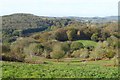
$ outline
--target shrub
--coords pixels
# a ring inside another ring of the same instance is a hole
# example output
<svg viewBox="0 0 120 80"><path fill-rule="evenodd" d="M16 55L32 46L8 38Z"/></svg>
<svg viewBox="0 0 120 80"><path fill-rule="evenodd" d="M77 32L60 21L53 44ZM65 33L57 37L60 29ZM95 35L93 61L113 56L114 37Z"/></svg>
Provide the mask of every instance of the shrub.
<svg viewBox="0 0 120 80"><path fill-rule="evenodd" d="M64 43L61 43L61 47L64 52L65 50L65 53L69 52L70 48L70 44L66 42L62 42Z"/></svg>
<svg viewBox="0 0 120 80"><path fill-rule="evenodd" d="M109 48L109 43L107 41L103 41L102 46L102 47L106 49Z"/></svg>
<svg viewBox="0 0 120 80"><path fill-rule="evenodd" d="M51 58L50 55L50 51L48 50L44 50L43 56L46 58L50 59Z"/></svg>
<svg viewBox="0 0 120 80"><path fill-rule="evenodd" d="M10 55L2 54L2 60L5 61L14 61L23 62L25 58L25 55L19 55L11 53L8 54Z"/></svg>
<svg viewBox="0 0 120 80"><path fill-rule="evenodd" d="M118 47L118 38L117 38L114 36L110 36L110 38L107 38L107 43L108 41L109 46L111 46L115 48L116 47Z"/></svg>
<svg viewBox="0 0 120 80"><path fill-rule="evenodd" d="M92 51L94 48L94 46L86 46L84 47L90 51Z"/></svg>
<svg viewBox="0 0 120 80"><path fill-rule="evenodd" d="M50 52L52 52L53 46L59 42L57 41L50 41L43 43L44 49L43 56L47 58L52 58L50 56Z"/></svg>
<svg viewBox="0 0 120 80"><path fill-rule="evenodd" d="M112 49L107 49L107 52L106 57L110 59L114 57L116 54L116 52Z"/></svg>
<svg viewBox="0 0 120 80"><path fill-rule="evenodd" d="M42 53L44 49L44 48L41 44L37 43L31 43L27 49L25 50L26 52L27 53L31 55L33 55L40 56Z"/></svg>
<svg viewBox="0 0 120 80"><path fill-rule="evenodd" d="M80 42L72 42L72 45L71 43L70 47L72 51L77 50L84 47L82 43Z"/></svg>
<svg viewBox="0 0 120 80"><path fill-rule="evenodd" d="M89 57L89 53L88 49L85 48L80 50L81 54L80 53L80 58L88 58Z"/></svg>
<svg viewBox="0 0 120 80"><path fill-rule="evenodd" d="M91 51L90 55L88 56L92 59L99 59L100 58L99 54L94 52L95 51Z"/></svg>
<svg viewBox="0 0 120 80"><path fill-rule="evenodd" d="M102 45L104 44L102 42L98 42L98 44L92 52L91 50L90 57L90 58L97 59L101 59L105 57L106 53L106 47Z"/></svg>
<svg viewBox="0 0 120 80"><path fill-rule="evenodd" d="M2 44L1 50L2 48L2 53L6 53L10 52L10 46L5 44Z"/></svg>
<svg viewBox="0 0 120 80"><path fill-rule="evenodd" d="M77 30L73 28L69 29L67 32L68 40L72 41L73 40L77 39Z"/></svg>
<svg viewBox="0 0 120 80"><path fill-rule="evenodd" d="M54 34L55 39L59 41L64 41L68 40L67 33L66 35L66 30L62 29L58 29Z"/></svg>
<svg viewBox="0 0 120 80"><path fill-rule="evenodd" d="M52 38L52 33L48 32L44 32L42 33L38 33L32 36L32 37L42 43L46 42Z"/></svg>
<svg viewBox="0 0 120 80"><path fill-rule="evenodd" d="M64 56L65 55L65 51L63 50L62 49L60 42L59 44L55 44L53 47L53 50L50 54L51 57L58 60Z"/></svg>
<svg viewBox="0 0 120 80"><path fill-rule="evenodd" d="M22 54L24 49L24 47L28 46L29 44L28 40L24 39L19 39L21 40L18 40L12 43L10 47L11 48L11 52L14 53L18 53Z"/></svg>
<svg viewBox="0 0 120 80"><path fill-rule="evenodd" d="M98 58L102 59L103 58L109 58L109 59L113 58L116 54L118 52L114 49L115 48L108 45L110 44L106 41L102 42L98 42L98 44L92 52L90 56L91 57L97 59Z"/></svg>
<svg viewBox="0 0 120 80"><path fill-rule="evenodd" d="M79 58L80 56L81 50L78 50L74 51L71 55L72 57Z"/></svg>
<svg viewBox="0 0 120 80"><path fill-rule="evenodd" d="M11 44L10 48L11 50L11 56L9 57L13 57L11 58L16 59L20 61L24 61L24 59L26 55L24 52L24 48L28 46L30 46L28 45L32 42L34 42L34 40L30 38L22 38L20 39L19 39Z"/></svg>
<svg viewBox="0 0 120 80"><path fill-rule="evenodd" d="M13 43L11 47L10 44L4 44L2 45L1 46L2 51L0 57L2 57L2 60L5 61L21 61L19 62L24 61L25 55L17 52L21 51L17 49L20 49L20 47L17 47L21 45L14 44L13 46Z"/></svg>
<svg viewBox="0 0 120 80"><path fill-rule="evenodd" d="M16 30L12 33L13 35L14 36L20 36L21 34L21 30Z"/></svg>
<svg viewBox="0 0 120 80"><path fill-rule="evenodd" d="M65 52L61 50L56 50L50 53L50 54L53 59L57 59L59 62L59 59L63 57L65 54Z"/></svg>
<svg viewBox="0 0 120 80"><path fill-rule="evenodd" d="M119 59L120 61L119 57L115 56L112 58L112 60L114 64L114 66L120 66L120 62Z"/></svg>
<svg viewBox="0 0 120 80"><path fill-rule="evenodd" d="M106 50L104 49L96 49L92 51L91 50L90 58L97 59L101 59L106 57Z"/></svg>
<svg viewBox="0 0 120 80"><path fill-rule="evenodd" d="M84 49L77 50L72 53L71 56L77 58L88 58L89 57L89 53L88 49L84 48Z"/></svg>
<svg viewBox="0 0 120 80"><path fill-rule="evenodd" d="M98 33L94 33L91 37L91 40L96 41L98 41Z"/></svg>

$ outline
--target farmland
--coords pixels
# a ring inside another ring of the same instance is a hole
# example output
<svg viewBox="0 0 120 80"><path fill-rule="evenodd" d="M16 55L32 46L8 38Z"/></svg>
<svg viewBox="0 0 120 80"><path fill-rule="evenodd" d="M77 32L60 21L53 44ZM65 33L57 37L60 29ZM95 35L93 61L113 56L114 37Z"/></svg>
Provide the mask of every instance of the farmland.
<svg viewBox="0 0 120 80"><path fill-rule="evenodd" d="M73 62L69 61L65 61L57 62L48 60L47 62L47 59L43 65L43 63L41 64L32 64L16 62L1 62L3 63L2 67L3 71L3 73L2 77L5 78L117 78L118 76L118 67L114 67L112 64L114 63L111 61L100 61L94 62L96 61L85 62L87 63L82 62L78 62L78 59L75 59Z"/></svg>
<svg viewBox="0 0 120 80"><path fill-rule="evenodd" d="M0 45L1 51L0 58L2 63L1 68L2 66L2 78L117 78L118 76L118 67L120 63L118 60L120 58L118 54L118 47L120 47L118 39L120 38L120 36L118 33L118 22L108 22L104 21L103 23L98 23L98 21L94 23L88 20L79 20L82 18L59 17L51 17L47 16L45 17L39 16L32 14L21 13L17 13L15 14L2 16L2 41Z"/></svg>

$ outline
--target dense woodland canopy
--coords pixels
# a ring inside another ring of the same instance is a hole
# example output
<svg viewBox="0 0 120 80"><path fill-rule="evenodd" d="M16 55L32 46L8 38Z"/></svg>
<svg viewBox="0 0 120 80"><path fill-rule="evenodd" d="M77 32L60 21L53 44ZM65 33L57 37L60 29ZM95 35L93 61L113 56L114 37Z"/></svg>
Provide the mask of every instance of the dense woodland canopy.
<svg viewBox="0 0 120 80"><path fill-rule="evenodd" d="M3 45L1 45L2 49L2 53L1 55L3 60L20 61L26 61L26 59L28 59L32 56L38 56L47 58L51 59L51 58L60 60L59 59L65 57L75 58L77 57L86 59L87 58L94 59L98 59L109 58L110 59L117 56L117 50L119 46L118 41L118 40L120 36L118 33L118 24L117 20L113 20L113 19L108 21L108 18L103 19L99 18L91 18L84 19L86 18L70 17L43 17L37 16L30 14L12 14L14 15L9 15L3 16L2 23L2 33ZM80 42L80 40L91 41L95 43L97 44L95 45L84 45L84 43ZM96 20L99 22L94 22Z"/></svg>

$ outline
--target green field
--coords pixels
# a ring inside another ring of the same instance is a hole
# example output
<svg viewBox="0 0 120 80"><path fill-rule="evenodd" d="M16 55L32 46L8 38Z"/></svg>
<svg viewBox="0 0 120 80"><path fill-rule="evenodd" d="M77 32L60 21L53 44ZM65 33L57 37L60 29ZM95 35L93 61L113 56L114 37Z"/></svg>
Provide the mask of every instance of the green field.
<svg viewBox="0 0 120 80"><path fill-rule="evenodd" d="M89 40L79 40L76 42L80 42L85 46L94 46L94 48L97 44L97 42Z"/></svg>
<svg viewBox="0 0 120 80"><path fill-rule="evenodd" d="M111 66L112 62L113 61L100 61L94 62L96 61L85 62L87 63L80 62L77 60L72 61L74 62L68 61L57 62L53 61L46 61L46 63L38 64L18 63L20 62L1 62L3 63L2 67L3 71L3 75L2 73L3 78L117 78L118 76L118 67Z"/></svg>

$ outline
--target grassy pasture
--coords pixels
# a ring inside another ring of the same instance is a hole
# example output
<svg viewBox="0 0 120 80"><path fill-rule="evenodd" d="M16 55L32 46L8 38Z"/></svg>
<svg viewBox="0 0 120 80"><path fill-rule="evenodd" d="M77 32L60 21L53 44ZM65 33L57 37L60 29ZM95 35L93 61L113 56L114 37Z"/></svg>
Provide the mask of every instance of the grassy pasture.
<svg viewBox="0 0 120 80"><path fill-rule="evenodd" d="M77 42L81 42L84 46L94 46L94 48L97 44L97 42L89 40L77 40Z"/></svg>

